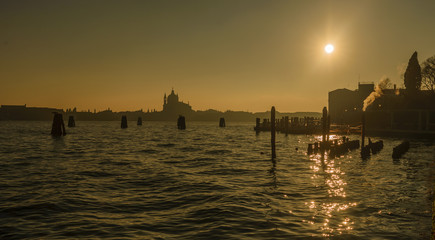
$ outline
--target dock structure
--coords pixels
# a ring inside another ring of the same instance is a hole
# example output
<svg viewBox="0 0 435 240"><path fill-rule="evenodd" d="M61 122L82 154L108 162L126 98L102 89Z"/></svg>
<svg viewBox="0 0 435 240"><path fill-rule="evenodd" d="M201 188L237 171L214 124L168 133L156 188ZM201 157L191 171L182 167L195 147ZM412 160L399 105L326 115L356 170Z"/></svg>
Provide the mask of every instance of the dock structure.
<svg viewBox="0 0 435 240"><path fill-rule="evenodd" d="M52 126L51 135L57 137L61 136L65 136L66 135L65 126L63 121L63 117L62 114L58 113L54 113L53 121Z"/></svg>
<svg viewBox="0 0 435 240"><path fill-rule="evenodd" d="M275 128L276 132L287 134L321 134L322 130L320 119L312 117L306 117L302 118L294 117L285 117L281 119L276 119L275 124ZM255 132L267 132L271 131L272 120L268 119L263 119L263 121L259 118L256 119L256 124L254 128Z"/></svg>
<svg viewBox="0 0 435 240"><path fill-rule="evenodd" d="M286 116L284 118L284 133L287 135L289 131L288 132L289 128L289 118L290 117Z"/></svg>
<svg viewBox="0 0 435 240"><path fill-rule="evenodd" d="M280 119L276 119L275 126L276 132L287 134L303 134L312 135L310 134L321 135L323 138L323 133L326 132L325 141L328 141L331 135L338 135L361 134L361 124L354 125L346 124L347 125L332 124L331 117L331 112L324 107L326 115L321 118L307 117L293 117L285 116ZM257 133L262 132L269 132L271 129L272 121L266 118L264 119L256 118L256 123L254 129ZM323 116L323 109L322 114Z"/></svg>

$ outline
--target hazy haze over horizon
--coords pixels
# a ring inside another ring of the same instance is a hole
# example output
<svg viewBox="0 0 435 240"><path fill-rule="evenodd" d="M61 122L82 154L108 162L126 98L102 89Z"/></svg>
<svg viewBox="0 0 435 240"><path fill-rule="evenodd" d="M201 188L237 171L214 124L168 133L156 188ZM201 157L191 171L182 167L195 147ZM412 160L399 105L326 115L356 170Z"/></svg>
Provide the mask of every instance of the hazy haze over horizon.
<svg viewBox="0 0 435 240"><path fill-rule="evenodd" d="M0 104L25 104L32 106L104 110L110 107L113 111L148 109L162 110L163 93L169 94L173 86L183 102L189 102L194 110L216 109L224 111L229 109L256 112L267 111L274 104L279 112L314 111L319 112L327 103L327 92L339 88L356 89L358 82L377 82L384 76L390 77L392 83L402 87L401 71L414 51L418 51L420 64L435 53L435 1L428 0L406 1L402 0L366 1L259 1L253 0L237 1L19 1L5 0L0 2ZM327 43L335 45L335 51L329 55L322 50Z"/></svg>

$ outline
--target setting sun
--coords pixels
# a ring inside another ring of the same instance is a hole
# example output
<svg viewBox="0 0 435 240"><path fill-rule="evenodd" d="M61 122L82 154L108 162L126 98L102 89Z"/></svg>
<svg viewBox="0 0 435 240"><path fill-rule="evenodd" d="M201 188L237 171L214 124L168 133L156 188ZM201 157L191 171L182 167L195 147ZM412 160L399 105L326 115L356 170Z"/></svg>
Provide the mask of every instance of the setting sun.
<svg viewBox="0 0 435 240"><path fill-rule="evenodd" d="M334 50L334 46L331 44L327 44L324 49L327 54L329 54L333 52Z"/></svg>

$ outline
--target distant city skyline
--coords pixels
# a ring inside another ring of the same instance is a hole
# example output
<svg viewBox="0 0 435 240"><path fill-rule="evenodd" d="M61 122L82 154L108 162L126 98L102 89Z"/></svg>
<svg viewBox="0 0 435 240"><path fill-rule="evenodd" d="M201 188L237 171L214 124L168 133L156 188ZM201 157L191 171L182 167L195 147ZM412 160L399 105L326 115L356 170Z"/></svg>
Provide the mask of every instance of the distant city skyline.
<svg viewBox="0 0 435 240"><path fill-rule="evenodd" d="M173 87L182 102L189 103L195 111L208 109L259 112L268 111L273 104L281 112L320 112L323 106L327 106L328 91L341 88L356 89L359 82L377 82L386 75L398 88L403 86L402 74L412 53L417 50L420 63L435 54L435 33L432 29L435 22L435 0L337 1L268 1L246 0L224 1L54 1L35 1L5 0L0 2L0 104L58 108L99 111L109 108L115 111L129 111L153 109L163 110L163 95L170 93ZM323 50L328 43L334 45L334 51L328 54Z"/></svg>

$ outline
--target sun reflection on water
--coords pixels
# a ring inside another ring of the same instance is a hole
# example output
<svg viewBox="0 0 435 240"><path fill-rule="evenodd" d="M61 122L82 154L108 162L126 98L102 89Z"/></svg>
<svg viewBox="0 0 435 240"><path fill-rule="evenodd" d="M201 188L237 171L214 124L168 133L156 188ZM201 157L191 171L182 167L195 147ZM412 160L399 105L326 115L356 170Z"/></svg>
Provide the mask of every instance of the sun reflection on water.
<svg viewBox="0 0 435 240"><path fill-rule="evenodd" d="M320 154L315 154L310 156L311 163L310 168L312 171L312 183L322 191L325 191L326 198L320 200L307 202L305 204L314 215L309 219L304 220L303 222L314 226L318 225L318 229L320 229L323 237L330 237L335 235L339 235L350 232L353 228L354 222L346 215L346 211L350 208L354 207L358 204L355 202L351 202L347 199L346 190L347 183L345 178L346 173L342 171L340 167L341 159L328 159L327 154L323 156Z"/></svg>

